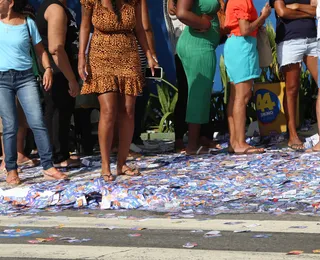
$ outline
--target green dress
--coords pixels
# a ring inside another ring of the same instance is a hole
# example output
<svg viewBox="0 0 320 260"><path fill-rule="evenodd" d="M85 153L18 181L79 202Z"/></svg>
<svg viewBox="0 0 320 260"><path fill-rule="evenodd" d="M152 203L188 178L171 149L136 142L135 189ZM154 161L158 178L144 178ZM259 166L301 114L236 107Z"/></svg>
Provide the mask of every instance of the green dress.
<svg viewBox="0 0 320 260"><path fill-rule="evenodd" d="M216 67L216 57L215 50L219 44L220 36L219 32L220 28L219 21L217 15L220 5L218 0L194 0L193 8L193 12L198 15L207 14L213 17L211 29L210 28L207 32L201 33L188 26L184 30L177 43L177 52L182 62L188 81L188 98L186 118L186 123L204 124L209 122L210 110L210 104L214 78Z"/></svg>

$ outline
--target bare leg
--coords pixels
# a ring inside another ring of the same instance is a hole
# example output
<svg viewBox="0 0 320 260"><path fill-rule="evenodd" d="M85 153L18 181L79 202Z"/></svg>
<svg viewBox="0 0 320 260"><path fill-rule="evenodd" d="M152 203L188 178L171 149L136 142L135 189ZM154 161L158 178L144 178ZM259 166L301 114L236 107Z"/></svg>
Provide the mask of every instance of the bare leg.
<svg viewBox="0 0 320 260"><path fill-rule="evenodd" d="M246 108L249 101L251 97L252 93L253 80L249 80L235 85L234 89L234 93L233 109L232 113L233 113L234 133L234 137L232 137L233 142L231 145L236 153L242 153L246 151L251 146L245 142L245 138L246 112ZM247 153L263 152L265 150L256 148Z"/></svg>
<svg viewBox="0 0 320 260"><path fill-rule="evenodd" d="M102 175L106 181L114 180L111 175L110 162L110 155L113 138L115 121L116 121L117 109L118 97L118 93L112 93L107 93L99 95L98 99L100 104L100 115L98 132L100 149L102 161Z"/></svg>
<svg viewBox="0 0 320 260"><path fill-rule="evenodd" d="M30 157L29 159L24 153L24 147L25 139L27 132L27 128L23 127L19 127L17 135L17 148L18 158L17 163L19 164L30 161Z"/></svg>
<svg viewBox="0 0 320 260"><path fill-rule="evenodd" d="M120 175L124 173L128 175L136 175L140 172L129 169L126 165L126 161L130 150L130 145L132 141L134 130L134 122L135 108L136 96L125 95L119 97L118 110L118 116L119 138L118 154L117 167L117 174Z"/></svg>
<svg viewBox="0 0 320 260"><path fill-rule="evenodd" d="M3 136L1 133L1 145L3 157L2 155L2 161L0 167L0 171L1 171L5 170L5 160L4 145L3 140Z"/></svg>
<svg viewBox="0 0 320 260"><path fill-rule="evenodd" d="M200 137L201 125L199 124L189 123L188 126L188 144L186 149L186 153L190 155L199 154L208 154L209 151L207 147L203 147L198 153L198 151L201 146L200 145Z"/></svg>
<svg viewBox="0 0 320 260"><path fill-rule="evenodd" d="M313 78L317 83L318 86L318 57L306 56L308 57L305 57L304 61ZM316 105L316 111L318 127L318 134L320 134L320 91L318 91L318 93ZM314 151L320 151L320 140L313 148Z"/></svg>
<svg viewBox="0 0 320 260"><path fill-rule="evenodd" d="M7 171L7 175L6 182L10 185L19 185L21 182L19 177L18 174L17 170L12 170L8 172Z"/></svg>
<svg viewBox="0 0 320 260"><path fill-rule="evenodd" d="M297 100L300 84L300 73L301 71L300 64L290 64L292 65L285 66L283 71L285 76L286 84L286 89L284 103L285 101L285 113L287 121L288 128L289 134L289 138L288 145L290 146L294 145L296 149L304 149L303 142L299 139L296 128Z"/></svg>
<svg viewBox="0 0 320 260"><path fill-rule="evenodd" d="M234 124L233 111L235 96L235 86L232 82L230 86L230 94L229 101L227 107L228 125L229 128L230 142L228 149L228 152L234 152L234 148L233 148L232 144L235 144L235 131Z"/></svg>

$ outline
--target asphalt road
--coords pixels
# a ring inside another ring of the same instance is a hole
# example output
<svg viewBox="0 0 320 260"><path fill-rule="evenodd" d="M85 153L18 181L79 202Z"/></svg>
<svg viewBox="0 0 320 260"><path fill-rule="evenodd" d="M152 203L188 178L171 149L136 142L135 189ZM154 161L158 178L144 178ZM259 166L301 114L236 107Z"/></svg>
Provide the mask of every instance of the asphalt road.
<svg viewBox="0 0 320 260"><path fill-rule="evenodd" d="M313 250L320 249L320 219L316 217L293 215L276 216L259 214L229 215L220 215L215 217L197 216L193 219L171 219L165 214L136 211L92 211L88 214L81 211L67 211L61 213L19 217L0 217L0 230L12 229L31 230L42 230L41 234L26 237L8 238L0 238L0 259L16 260L35 259L170 259L255 259L264 260L291 259L295 257L299 259L320 259L320 255L314 254ZM55 236L55 240L38 244L30 244L30 240L50 237ZM221 237L204 238L204 234L213 230L221 231ZM90 241L80 242L69 242L62 239L67 237L78 239L87 239ZM302 250L303 254L296 256L288 256L287 253L294 250ZM188 242L198 244L193 249L187 249L182 247ZM204 227L201 232L190 232L198 229L198 227ZM262 238L256 238L255 235L266 235ZM246 230L249 232L233 232ZM131 236L138 233L140 236ZM224 224L228 221L232 224ZM283 230L278 228L284 226ZM115 213L114 218L111 213Z"/></svg>

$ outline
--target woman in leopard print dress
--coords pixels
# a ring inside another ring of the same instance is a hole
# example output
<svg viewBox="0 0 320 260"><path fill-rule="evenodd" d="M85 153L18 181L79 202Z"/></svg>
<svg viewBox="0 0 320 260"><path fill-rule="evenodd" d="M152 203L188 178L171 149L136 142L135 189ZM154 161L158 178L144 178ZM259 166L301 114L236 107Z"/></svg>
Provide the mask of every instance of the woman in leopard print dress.
<svg viewBox="0 0 320 260"><path fill-rule="evenodd" d="M118 121L119 129L119 141L117 167L117 175L125 175L135 176L140 174L140 172L127 166L126 162L133 134L134 126L135 101L137 96L142 92L143 80L137 43L137 39L146 54L149 66L153 69L157 64L153 58L150 51L142 24L140 0L81 0L82 6L82 19L80 33L79 62L79 73L84 82L81 94L97 93L100 105L99 137L99 141L102 160L102 176L106 182L114 180L110 168L110 154L113 137L114 122ZM90 45L87 60L85 56L85 52L89 37L92 22L94 27L94 31Z"/></svg>

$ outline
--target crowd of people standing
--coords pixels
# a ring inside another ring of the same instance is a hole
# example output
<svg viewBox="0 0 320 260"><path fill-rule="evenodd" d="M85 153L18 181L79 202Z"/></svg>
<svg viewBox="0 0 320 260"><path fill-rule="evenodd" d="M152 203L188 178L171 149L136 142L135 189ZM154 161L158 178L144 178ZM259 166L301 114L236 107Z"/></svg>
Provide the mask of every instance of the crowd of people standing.
<svg viewBox="0 0 320 260"><path fill-rule="evenodd" d="M23 164L36 165L22 152L27 128L32 130L41 161L44 177L54 180L67 179L67 175L57 169L64 167L76 167L81 165L79 158L70 156L68 144L71 118L74 113L76 98L79 94L96 96L99 103L100 116L98 133L102 164L101 177L106 181L113 181L116 177L111 173L110 160L112 150L117 152L116 175L140 176L139 169L129 167L126 162L133 140L139 140L141 132L139 127L146 104L144 96L148 94L144 74L147 65L153 72L159 65L146 0L81 0L82 10L81 26L79 31L72 11L67 8L66 0L44 0L32 19L32 12L27 9L27 0L0 0L0 115L3 126L4 159L0 168L7 174L7 184L19 185L18 166ZM246 107L251 97L254 81L260 74L257 34L274 7L277 21L276 35L278 62L286 80L286 93L284 103L288 126L289 137L288 146L295 150L304 150L303 143L297 135L295 117L301 67L303 61L314 79L318 82L318 50L316 20L317 0L272 0L264 6L259 15L252 0L168 0L168 14L172 23L170 30L175 61L179 96L175 111L176 150L191 155L209 154L211 148L220 149L219 144L213 141L206 128L210 118L210 103L216 67L216 48L225 41L224 50L225 63L231 86L231 91L227 109L230 138L228 153L251 154L266 152L263 148L253 147L246 143L245 132ZM317 103L318 121L320 125L320 97ZM183 136L188 131L188 145L184 147ZM311 151L320 151L319 143Z"/></svg>

